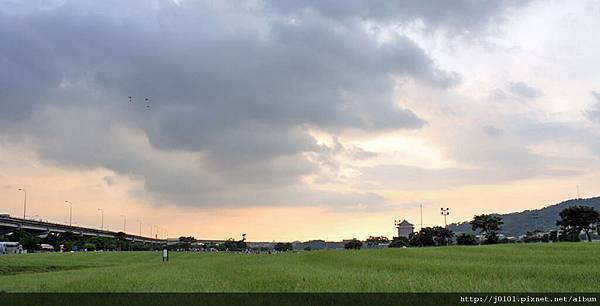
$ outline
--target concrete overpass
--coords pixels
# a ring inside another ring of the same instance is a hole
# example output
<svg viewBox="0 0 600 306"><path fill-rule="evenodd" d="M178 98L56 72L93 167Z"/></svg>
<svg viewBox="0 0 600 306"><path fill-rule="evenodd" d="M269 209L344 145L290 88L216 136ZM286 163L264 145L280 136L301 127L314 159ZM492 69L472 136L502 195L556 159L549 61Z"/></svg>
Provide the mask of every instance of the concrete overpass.
<svg viewBox="0 0 600 306"><path fill-rule="evenodd" d="M12 217L7 214L0 214L0 235L5 235L18 230L23 230L33 235L42 236L52 233L60 233L71 232L78 235L89 237L96 237L115 238L118 232L76 226L72 226L61 224L40 221L30 220ZM136 235L126 234L124 239L134 242L138 242L158 244L164 244L167 240L145 237Z"/></svg>

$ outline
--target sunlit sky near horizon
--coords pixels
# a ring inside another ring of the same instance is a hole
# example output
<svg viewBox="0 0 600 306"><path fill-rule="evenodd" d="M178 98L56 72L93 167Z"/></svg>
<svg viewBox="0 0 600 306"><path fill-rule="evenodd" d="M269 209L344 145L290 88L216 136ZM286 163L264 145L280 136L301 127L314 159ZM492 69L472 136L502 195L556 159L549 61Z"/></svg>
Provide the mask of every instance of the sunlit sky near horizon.
<svg viewBox="0 0 600 306"><path fill-rule="evenodd" d="M370 235L393 236L395 219L406 219L419 226L419 204L423 205L423 226L443 225L440 207L450 207L449 222L469 220L474 214L534 209L576 197L578 185L581 197L600 196L600 1L283 1L151 1L0 1L0 213L23 215L23 188L27 189L28 217L68 223L69 209L64 200L73 202L73 221L78 225L100 227L99 207L105 210L104 227L121 231L125 215L127 232L134 233L150 234L151 227L168 230L169 236L224 239L245 233L251 241L365 238Z"/></svg>

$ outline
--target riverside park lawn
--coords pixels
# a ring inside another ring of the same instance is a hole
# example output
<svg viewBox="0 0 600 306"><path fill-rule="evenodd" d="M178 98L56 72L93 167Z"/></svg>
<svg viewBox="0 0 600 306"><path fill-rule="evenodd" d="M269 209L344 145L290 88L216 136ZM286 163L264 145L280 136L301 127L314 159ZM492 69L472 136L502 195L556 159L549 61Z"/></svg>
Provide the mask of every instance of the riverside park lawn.
<svg viewBox="0 0 600 306"><path fill-rule="evenodd" d="M170 262L162 263L160 252L106 252L29 254L0 256L0 291L13 292L510 292L600 292L600 243L582 243L516 244L369 250L338 250L293 252L269 255L212 253L170 252Z"/></svg>

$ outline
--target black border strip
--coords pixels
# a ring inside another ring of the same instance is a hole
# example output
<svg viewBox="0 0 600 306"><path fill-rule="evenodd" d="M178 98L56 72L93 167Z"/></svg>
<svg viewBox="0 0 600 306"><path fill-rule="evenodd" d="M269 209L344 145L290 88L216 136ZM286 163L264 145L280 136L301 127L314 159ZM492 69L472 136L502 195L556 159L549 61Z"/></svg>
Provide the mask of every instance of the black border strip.
<svg viewBox="0 0 600 306"><path fill-rule="evenodd" d="M588 305L600 305L600 293L0 293L0 305L112 305L248 305L385 305L551 305L563 305L567 304Z"/></svg>

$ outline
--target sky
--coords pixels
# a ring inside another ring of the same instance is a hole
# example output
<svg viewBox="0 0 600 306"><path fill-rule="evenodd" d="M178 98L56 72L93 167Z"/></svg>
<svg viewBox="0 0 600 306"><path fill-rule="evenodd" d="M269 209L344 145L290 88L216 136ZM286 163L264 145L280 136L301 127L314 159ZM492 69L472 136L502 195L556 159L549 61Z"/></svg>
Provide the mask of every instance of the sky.
<svg viewBox="0 0 600 306"><path fill-rule="evenodd" d="M475 214L535 209L572 198L600 196L600 41L596 33L600 26L600 3L596 1L402 1L314 0L170 1L4 0L0 4L0 212L23 217L23 187L27 192L27 217L65 223L69 222L69 201L73 203L73 224L100 228L102 208L105 228L138 234L177 237L183 235L204 239L240 238L243 232L252 241L336 240L395 234L394 221L406 219L420 227L420 205L423 210L423 226L443 225L440 207L449 208L448 222L467 221Z"/></svg>

